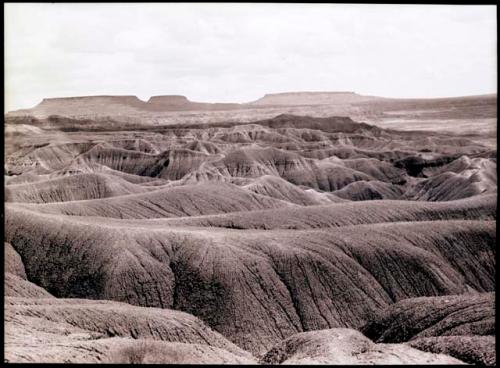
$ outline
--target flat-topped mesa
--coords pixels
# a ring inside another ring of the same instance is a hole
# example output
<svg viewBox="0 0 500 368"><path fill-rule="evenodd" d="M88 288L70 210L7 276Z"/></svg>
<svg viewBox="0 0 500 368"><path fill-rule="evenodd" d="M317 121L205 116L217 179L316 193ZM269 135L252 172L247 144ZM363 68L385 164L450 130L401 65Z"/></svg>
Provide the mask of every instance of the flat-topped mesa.
<svg viewBox="0 0 500 368"><path fill-rule="evenodd" d="M351 91L337 91L333 92L288 92L271 94L267 94L262 98L250 103L257 105L312 105L335 104L346 104L366 101L376 99L376 97L368 96L363 96Z"/></svg>
<svg viewBox="0 0 500 368"><path fill-rule="evenodd" d="M147 103L132 95L100 95L96 96L61 97L55 98L45 98L38 104L32 108L10 111L5 115L10 117L17 116L31 116L39 118L45 118L52 115L57 115L71 117L121 116L129 114L133 115L145 110Z"/></svg>
<svg viewBox="0 0 500 368"><path fill-rule="evenodd" d="M235 103L214 103L192 102L187 97L180 95L167 95L153 96L146 102L133 95L125 95L121 96L111 95L102 95L98 96L65 97L57 98L45 98L39 104L32 108L12 111L7 114L9 116L23 116L30 115L38 117L47 117L51 115L72 116L88 116L92 117L97 116L109 116L142 114L150 112L175 111L201 111L205 110L209 111L235 109L242 108L242 105Z"/></svg>
<svg viewBox="0 0 500 368"><path fill-rule="evenodd" d="M180 95L161 95L159 96L153 96L146 102L150 105L173 106L184 105L192 103L192 102L187 99L187 97Z"/></svg>
<svg viewBox="0 0 500 368"><path fill-rule="evenodd" d="M85 96L71 97L49 98L44 98L41 103L35 107L44 107L78 105L90 105L113 104L121 104L133 106L141 106L146 103L137 97L133 95L100 95L98 96Z"/></svg>

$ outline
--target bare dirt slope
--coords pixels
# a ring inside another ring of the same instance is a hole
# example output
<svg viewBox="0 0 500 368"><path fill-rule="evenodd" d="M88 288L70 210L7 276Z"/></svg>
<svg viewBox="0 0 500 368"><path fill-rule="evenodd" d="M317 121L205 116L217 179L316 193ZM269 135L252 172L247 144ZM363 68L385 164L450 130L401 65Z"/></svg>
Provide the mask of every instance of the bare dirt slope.
<svg viewBox="0 0 500 368"><path fill-rule="evenodd" d="M408 345L424 351L447 354L471 364L492 365L496 363L495 340L495 293L467 293L460 295L433 297L411 298L393 304L364 326L361 330L366 336L377 342L392 343L409 341Z"/></svg>
<svg viewBox="0 0 500 368"><path fill-rule="evenodd" d="M251 363L256 362L249 353L243 351L209 328L196 318L188 314L171 310L135 307L123 303L69 299L41 298L14 298L8 297L5 302L5 328L7 349L6 360L13 362L22 362L121 363L147 363L158 356L159 350L166 361L174 363ZM134 362L134 357L141 360ZM33 340L32 344L25 343Z"/></svg>
<svg viewBox="0 0 500 368"><path fill-rule="evenodd" d="M6 236L26 261L27 276L58 297L78 297L119 300L138 305L180 309L198 316L212 327L243 347L260 353L270 345L293 333L312 329L338 327L357 327L394 301L410 297L462 293L472 289L479 291L494 291L495 223L490 221L470 221L458 220L423 222L386 223L304 231L249 231L223 229L170 227L161 222L110 220L103 221L98 218L49 215L13 208L8 210ZM67 264L75 265L68 269Z"/></svg>
<svg viewBox="0 0 500 368"><path fill-rule="evenodd" d="M286 339L271 349L260 361L265 364L330 364L334 365L343 364L353 365L396 364L465 364L461 361L449 356L423 353L402 344L375 344L357 331L346 329L329 329L300 333Z"/></svg>

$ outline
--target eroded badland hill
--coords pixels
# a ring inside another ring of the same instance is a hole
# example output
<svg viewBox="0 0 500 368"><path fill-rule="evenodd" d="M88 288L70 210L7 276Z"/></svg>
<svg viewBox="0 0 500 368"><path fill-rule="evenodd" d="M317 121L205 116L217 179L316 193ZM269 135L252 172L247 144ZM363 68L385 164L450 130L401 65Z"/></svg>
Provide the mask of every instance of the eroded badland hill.
<svg viewBox="0 0 500 368"><path fill-rule="evenodd" d="M5 359L11 362L64 362L382 364L495 363L495 274L497 189L496 158L496 95L441 99L389 99L346 92L328 93L277 93L247 104L212 104L190 101L182 96L156 96L145 102L133 96L101 96L45 100L34 108L8 113L5 118Z"/></svg>

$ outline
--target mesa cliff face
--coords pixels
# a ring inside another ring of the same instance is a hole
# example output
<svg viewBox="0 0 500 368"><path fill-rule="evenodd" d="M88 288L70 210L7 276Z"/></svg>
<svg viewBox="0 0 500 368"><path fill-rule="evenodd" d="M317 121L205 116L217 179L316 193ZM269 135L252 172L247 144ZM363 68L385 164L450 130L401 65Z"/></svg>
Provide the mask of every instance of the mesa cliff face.
<svg viewBox="0 0 500 368"><path fill-rule="evenodd" d="M46 117L52 115L87 117L93 118L98 117L115 116L139 115L162 112L177 111L184 111L229 110L241 108L240 104L232 103L209 103L193 102L187 99L187 97L179 95L164 95L162 96L153 96L146 102L135 96L90 96L55 98L49 98L45 99L39 104L33 108L14 111L7 114L10 116L18 116L33 115L41 117Z"/></svg>
<svg viewBox="0 0 500 368"><path fill-rule="evenodd" d="M192 102L188 100L187 97L180 95L163 95L161 96L152 96L147 102L148 104L161 105L183 105Z"/></svg>
<svg viewBox="0 0 500 368"><path fill-rule="evenodd" d="M377 97L360 95L354 92L346 91L348 92L293 92L283 93L267 94L262 98L250 103L257 105L329 105L358 103L360 102L377 100L383 98Z"/></svg>

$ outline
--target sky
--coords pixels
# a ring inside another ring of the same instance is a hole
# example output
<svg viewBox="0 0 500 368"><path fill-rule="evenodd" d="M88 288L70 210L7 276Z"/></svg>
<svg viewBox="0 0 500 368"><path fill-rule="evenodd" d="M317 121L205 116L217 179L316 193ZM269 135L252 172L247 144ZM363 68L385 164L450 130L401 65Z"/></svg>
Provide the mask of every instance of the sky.
<svg viewBox="0 0 500 368"><path fill-rule="evenodd" d="M144 100L153 95L178 94L187 96L191 101L214 102L247 102L255 100L267 93L294 91L352 91L362 94L389 97L441 97L497 93L497 61L496 10L495 6L317 4L167 3L50 4L16 3L4 5L5 43L5 111L33 107L44 98L96 95L135 95Z"/></svg>

